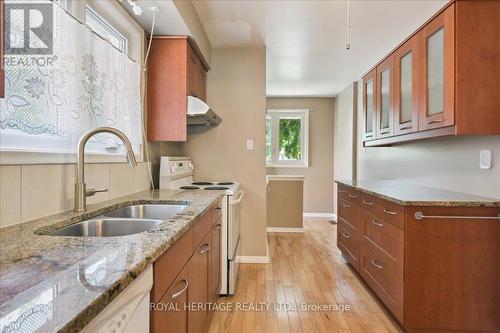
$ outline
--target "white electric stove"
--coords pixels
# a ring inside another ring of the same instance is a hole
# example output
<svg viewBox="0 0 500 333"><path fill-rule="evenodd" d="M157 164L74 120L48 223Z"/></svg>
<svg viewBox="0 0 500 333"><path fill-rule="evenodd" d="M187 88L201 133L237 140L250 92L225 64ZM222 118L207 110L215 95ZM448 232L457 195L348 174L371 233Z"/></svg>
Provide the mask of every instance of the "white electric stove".
<svg viewBox="0 0 500 333"><path fill-rule="evenodd" d="M222 201L222 212L221 263L221 295L233 295L235 291L236 282L239 269L239 262L237 259L240 254L240 212L241 202L245 193L240 190L240 186L238 182L224 180L218 181L193 181L194 170L194 166L189 157L180 157L162 156L160 163L160 189L176 189L194 191L200 190L207 191L224 191L225 195Z"/></svg>

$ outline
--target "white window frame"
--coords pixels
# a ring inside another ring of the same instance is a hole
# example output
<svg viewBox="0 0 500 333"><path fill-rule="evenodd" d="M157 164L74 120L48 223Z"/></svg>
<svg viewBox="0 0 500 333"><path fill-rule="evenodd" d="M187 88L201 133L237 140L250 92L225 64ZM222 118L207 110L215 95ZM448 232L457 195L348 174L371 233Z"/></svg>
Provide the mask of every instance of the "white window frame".
<svg viewBox="0 0 500 333"><path fill-rule="evenodd" d="M309 109L271 109L267 110L266 121L270 118L272 123L271 138L272 160L266 160L266 167L297 168L309 168L308 158L309 154L308 150L309 144ZM283 161L279 159L279 119L286 117L297 117L301 119L301 160Z"/></svg>
<svg viewBox="0 0 500 333"><path fill-rule="evenodd" d="M116 31L127 39L127 53L130 58L142 64L145 52L145 34L142 28L117 1L82 0L78 1L58 0L56 1L72 15L79 20L84 22L86 17L86 7L88 6L106 22L110 25L114 27ZM0 151L0 165L48 164L67 164L76 163L76 152L35 151L27 149L17 149L13 150L4 150ZM90 153L86 155L86 162L91 163L121 163L126 162L126 158L125 153ZM142 135L143 139L138 152L136 152L136 159L139 163L144 161L144 135ZM145 83L145 76L141 75L141 90ZM143 113L141 121L145 122L145 116Z"/></svg>

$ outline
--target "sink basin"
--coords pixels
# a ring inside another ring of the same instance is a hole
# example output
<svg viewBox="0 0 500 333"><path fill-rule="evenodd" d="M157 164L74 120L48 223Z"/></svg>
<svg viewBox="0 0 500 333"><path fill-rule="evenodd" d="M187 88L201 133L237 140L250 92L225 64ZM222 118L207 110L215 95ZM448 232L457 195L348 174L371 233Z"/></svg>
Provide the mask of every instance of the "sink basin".
<svg viewBox="0 0 500 333"><path fill-rule="evenodd" d="M131 218L127 219L121 218L96 218L84 221L83 221L55 231L48 234L50 236L84 236L105 237L122 236L134 234L146 231L151 229L163 222L163 220L155 219L143 219Z"/></svg>
<svg viewBox="0 0 500 333"><path fill-rule="evenodd" d="M172 217L185 208L189 206L183 205L143 204L145 205L138 205L128 206L103 214L104 217L123 218L148 219L155 219L166 220Z"/></svg>

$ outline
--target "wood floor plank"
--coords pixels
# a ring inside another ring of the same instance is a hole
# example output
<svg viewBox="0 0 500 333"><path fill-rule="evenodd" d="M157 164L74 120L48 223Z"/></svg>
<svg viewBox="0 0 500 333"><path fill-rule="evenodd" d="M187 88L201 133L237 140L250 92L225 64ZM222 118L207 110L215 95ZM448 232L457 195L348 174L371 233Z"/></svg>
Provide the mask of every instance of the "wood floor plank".
<svg viewBox="0 0 500 333"><path fill-rule="evenodd" d="M268 264L241 264L235 296L219 298L218 303L233 303L232 311L219 311L214 314L208 333L266 332L271 333L291 332L318 333L403 333L386 310L343 258L336 246L336 226L323 219L305 219L304 224L305 232L301 234L297 233L268 233L269 256L272 261ZM350 312L316 310L313 305L336 305L350 305ZM237 303L263 307L244 312L236 306ZM292 304L294 309L275 307L277 305ZM304 304L310 307L303 310Z"/></svg>

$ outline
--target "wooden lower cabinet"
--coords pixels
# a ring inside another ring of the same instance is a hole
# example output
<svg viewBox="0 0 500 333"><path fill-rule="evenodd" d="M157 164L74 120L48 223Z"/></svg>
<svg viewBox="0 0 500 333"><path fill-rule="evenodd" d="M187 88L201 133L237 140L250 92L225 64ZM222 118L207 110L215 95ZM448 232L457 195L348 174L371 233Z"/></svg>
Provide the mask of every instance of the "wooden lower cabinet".
<svg viewBox="0 0 500 333"><path fill-rule="evenodd" d="M153 266L154 274L154 284L151 297L154 303L150 310L151 330L156 333L202 333L208 330L211 317L211 310L210 303L215 302L219 294L220 288L221 254L221 219L216 215L217 221L212 221L211 209L206 214L199 219L169 250L156 260ZM185 251L190 251L189 259L185 265L173 273L179 262L184 263ZM165 279L169 284L163 295L159 295L165 288ZM221 203L217 202L214 206L219 207ZM175 281L170 277L175 274Z"/></svg>
<svg viewBox="0 0 500 333"><path fill-rule="evenodd" d="M498 283L500 276L500 221L492 219L482 219L477 217L500 217L500 208L490 207L419 207L399 205L373 193L368 194L356 188L345 189L345 185L340 187L338 206L337 245L347 262L352 266L407 333L500 332L500 290ZM349 201L345 193L360 194L359 213L352 211L356 206L353 200ZM415 215L421 211L426 218L418 221Z"/></svg>

